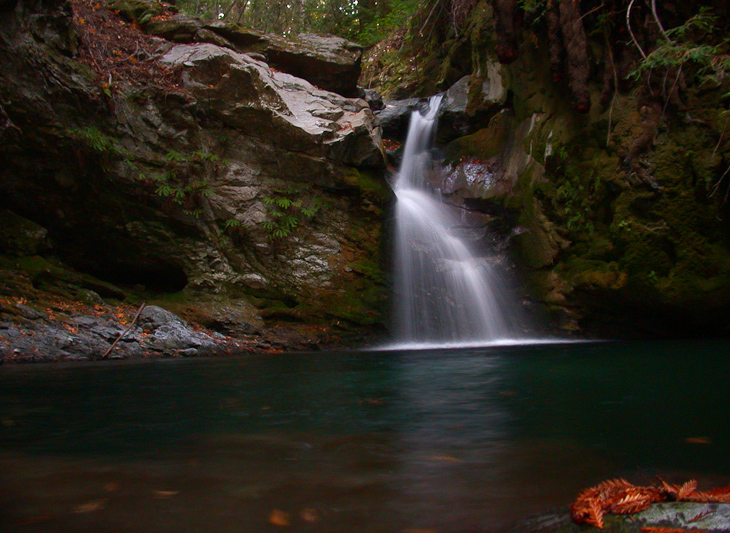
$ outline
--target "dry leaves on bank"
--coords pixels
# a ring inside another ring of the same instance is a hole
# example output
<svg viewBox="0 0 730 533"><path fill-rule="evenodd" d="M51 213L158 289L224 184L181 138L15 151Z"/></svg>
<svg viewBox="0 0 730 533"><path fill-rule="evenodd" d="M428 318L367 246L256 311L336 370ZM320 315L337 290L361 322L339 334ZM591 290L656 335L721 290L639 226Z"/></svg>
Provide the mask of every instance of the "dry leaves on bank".
<svg viewBox="0 0 730 533"><path fill-rule="evenodd" d="M168 68L157 61L162 40L146 34L135 24L125 21L120 14L93 0L72 0L74 28L81 39L80 59L90 65L97 75L102 89L107 96L111 96L113 89L120 84L143 85L155 84L171 92L181 92L178 70Z"/></svg>
<svg viewBox="0 0 730 533"><path fill-rule="evenodd" d="M657 486L636 486L623 479L611 479L581 492L571 507L571 517L575 522L590 524L602 529L604 525L604 515L608 513L621 514L634 514L647 509L652 503L676 501L702 503L730 503L730 486L720 488L705 492L697 491L697 482L692 480L680 485L670 484L660 479ZM642 528L644 533L685 533L698 530L668 530L660 528Z"/></svg>

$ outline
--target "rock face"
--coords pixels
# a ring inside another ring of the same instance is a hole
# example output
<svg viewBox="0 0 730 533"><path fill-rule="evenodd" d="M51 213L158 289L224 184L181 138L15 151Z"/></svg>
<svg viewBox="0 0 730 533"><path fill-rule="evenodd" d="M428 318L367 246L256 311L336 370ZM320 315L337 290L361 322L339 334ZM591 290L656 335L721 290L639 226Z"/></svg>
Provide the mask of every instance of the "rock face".
<svg viewBox="0 0 730 533"><path fill-rule="evenodd" d="M194 97L207 100L208 110L227 125L252 137L261 137L279 148L356 166L380 167L383 162L380 136L369 107L363 100L350 100L316 88L304 80L282 72L272 71L267 64L252 58L212 44L178 45L165 54L159 61L183 69L183 85Z"/></svg>
<svg viewBox="0 0 730 533"><path fill-rule="evenodd" d="M0 185L2 227L20 218L26 230L3 239L7 256L53 255L72 267L123 287L146 299L154 298L181 315L228 335L265 335L280 325L296 329L295 342L309 347L313 328L337 327L331 338L365 331L382 321L384 283L380 268L382 210L391 197L381 174L383 162L379 129L367 102L319 89L303 79L270 68L254 51L250 55L210 42L177 45L148 35L145 50L159 50L148 62L165 81L178 75L177 85L142 85L119 74L111 86L98 82L92 70L78 58L78 40L68 3L60 1L32 11L6 11L0 26L0 126L2 130ZM240 43L243 37L214 28L221 39ZM35 271L28 272L33 284L38 283Z"/></svg>
<svg viewBox="0 0 730 533"><path fill-rule="evenodd" d="M357 85L360 72L360 64L363 50L361 46L341 38L330 36L322 36L311 34L299 34L295 40L278 39L270 37L266 52L269 62L274 66L293 75L304 78L319 87L348 96L358 96Z"/></svg>
<svg viewBox="0 0 730 533"><path fill-rule="evenodd" d="M117 0L113 5L124 12L128 18L142 26L147 33L178 43L209 43L228 48L238 52L258 55L270 65L276 69L306 80L319 88L349 97L355 97L361 95L357 85L361 70L362 46L339 37L310 34L301 34L288 38L263 33L238 25L219 21L205 24L201 21L181 14L162 20L144 16L151 12L131 0Z"/></svg>
<svg viewBox="0 0 730 533"><path fill-rule="evenodd" d="M429 42L417 35L410 35L419 45L414 56L392 54L393 42L381 45L381 56L366 59L373 78L362 80L399 97L377 113L387 141L403 139L409 109L416 107L421 96L445 91L439 119L439 142L445 153L445 170L430 181L446 201L493 219L501 242L508 244L528 291L523 300L538 306L558 334L597 337L636 337L728 334L730 330L730 248L728 244L727 163L730 153L722 117L722 96L729 87L727 78L700 86L694 82L680 89L681 99L667 98L626 76L639 64L634 49L622 50L622 67L610 65L619 48L607 49L604 42L590 42L591 65L601 65L588 87L592 106L576 105L568 84L554 78L547 55L548 43L525 31L519 58L506 66L495 57L493 3L478 1L458 32L440 34ZM383 68L400 74L398 87L379 77ZM617 87L605 80L619 76Z"/></svg>

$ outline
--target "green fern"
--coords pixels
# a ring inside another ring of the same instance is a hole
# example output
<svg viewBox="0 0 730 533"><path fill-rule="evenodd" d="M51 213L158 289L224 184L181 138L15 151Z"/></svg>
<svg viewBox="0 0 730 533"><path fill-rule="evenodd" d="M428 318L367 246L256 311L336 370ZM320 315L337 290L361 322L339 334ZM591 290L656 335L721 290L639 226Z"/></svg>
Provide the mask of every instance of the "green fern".
<svg viewBox="0 0 730 533"><path fill-rule="evenodd" d="M242 226L242 224L239 220L235 219L229 219L224 222L223 227L224 225L224 229L237 228Z"/></svg>
<svg viewBox="0 0 730 533"><path fill-rule="evenodd" d="M172 150L166 154L166 158L171 161L177 162L181 162L186 161L186 158L182 153Z"/></svg>
<svg viewBox="0 0 730 533"><path fill-rule="evenodd" d="M722 79L730 68L730 56L723 54L727 44L727 39L716 45L702 44L706 37L716 30L717 16L713 14L709 8L703 7L698 14L688 20L682 25L666 31L667 39L662 42L641 61L638 66L629 76L637 80L645 73L655 71L664 71L686 67L694 67L693 74L700 84Z"/></svg>
<svg viewBox="0 0 730 533"><path fill-rule="evenodd" d="M170 185L166 183L162 183L157 187L155 192L160 196L166 197L171 196L175 194L176 189Z"/></svg>

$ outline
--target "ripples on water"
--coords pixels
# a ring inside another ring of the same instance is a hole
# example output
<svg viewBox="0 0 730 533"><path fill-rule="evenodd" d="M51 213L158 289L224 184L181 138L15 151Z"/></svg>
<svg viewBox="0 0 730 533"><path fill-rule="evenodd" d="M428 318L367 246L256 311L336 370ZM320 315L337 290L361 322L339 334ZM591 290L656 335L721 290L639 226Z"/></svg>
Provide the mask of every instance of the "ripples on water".
<svg viewBox="0 0 730 533"><path fill-rule="evenodd" d="M376 532L431 530L444 532L501 531L525 516L567 506L578 491L607 477L624 476L641 483L652 482L656 474L679 481L695 477L708 486L730 483L730 445L727 341L684 343L600 343L527 345L262 356L214 360L175 360L0 367L0 530L12 532L278 532L288 522L291 531Z"/></svg>

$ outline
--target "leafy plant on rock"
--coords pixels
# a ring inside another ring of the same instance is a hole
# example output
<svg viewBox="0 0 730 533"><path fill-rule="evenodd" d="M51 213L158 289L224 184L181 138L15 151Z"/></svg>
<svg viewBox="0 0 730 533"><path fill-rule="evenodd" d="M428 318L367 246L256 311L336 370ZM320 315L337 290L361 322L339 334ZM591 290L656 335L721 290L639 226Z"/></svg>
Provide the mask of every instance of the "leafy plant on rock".
<svg viewBox="0 0 730 533"><path fill-rule="evenodd" d="M267 213L269 220L264 221L262 225L272 240L287 238L304 220L312 219L322 207L322 200L316 196L305 200L293 198L301 194L301 190L291 187L285 190L278 191L272 196L264 198L263 202L267 205Z"/></svg>
<svg viewBox="0 0 730 533"><path fill-rule="evenodd" d="M209 175L216 169L220 162L220 158L214 154L201 151L192 152L188 155L172 150L166 154L168 171L156 174L152 178L156 185L155 192L158 196L169 200L177 206L181 207L184 214L198 218L204 213L203 206L204 199L212 195L213 191L208 182L203 176Z"/></svg>
<svg viewBox="0 0 730 533"><path fill-rule="evenodd" d="M651 73L675 73L677 80L691 67L693 76L701 84L711 82L716 84L723 79L730 68L730 55L727 55L728 41L723 39L718 42L710 37L716 32L717 17L708 7L702 7L698 13L679 26L662 32L663 37L654 49L647 54L640 48L643 59L630 76L636 79ZM675 87L678 81L673 81Z"/></svg>

